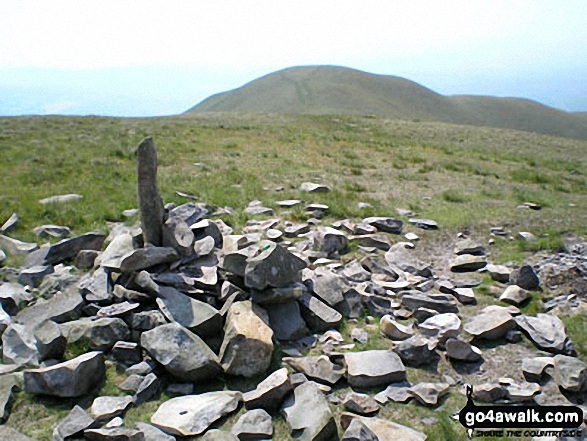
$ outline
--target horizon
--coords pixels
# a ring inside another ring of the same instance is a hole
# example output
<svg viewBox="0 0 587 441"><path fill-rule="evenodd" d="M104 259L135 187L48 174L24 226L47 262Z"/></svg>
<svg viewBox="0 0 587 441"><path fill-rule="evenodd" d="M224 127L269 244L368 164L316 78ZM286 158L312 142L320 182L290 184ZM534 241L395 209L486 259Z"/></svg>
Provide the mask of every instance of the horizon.
<svg viewBox="0 0 587 441"><path fill-rule="evenodd" d="M556 5L546 0L524 0L511 4L503 0L492 2L454 0L442 5L422 0L401 4L376 1L362 7L351 1L324 1L317 5L305 0L292 5L280 5L264 0L245 6L234 0L223 0L207 5L197 2L179 1L169 5L159 1L143 4L134 0L120 4L112 0L80 2L60 0L46 4L42 2L6 0L0 6L0 116L34 115L163 116L183 113L212 95L238 88L260 77L291 67L324 65L345 67L379 75L397 76L417 83L442 95L473 95L529 99L566 112L587 112L587 49L580 42L587 40L587 30L581 20L587 13L587 3L575 0Z"/></svg>

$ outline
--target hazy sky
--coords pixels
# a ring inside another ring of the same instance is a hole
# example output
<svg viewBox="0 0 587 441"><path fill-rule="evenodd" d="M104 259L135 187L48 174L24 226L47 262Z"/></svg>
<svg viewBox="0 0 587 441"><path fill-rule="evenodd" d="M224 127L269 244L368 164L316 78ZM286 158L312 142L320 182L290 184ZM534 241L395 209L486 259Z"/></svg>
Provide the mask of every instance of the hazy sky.
<svg viewBox="0 0 587 441"><path fill-rule="evenodd" d="M306 0L285 1L251 0L170 1L148 0L37 0L0 0L0 115L37 114L84 114L143 116L180 113L212 94L235 88L269 72L296 65L322 64L341 65L375 73L406 77L443 94L472 94L527 97L565 110L587 112L587 0L453 0L356 1Z"/></svg>

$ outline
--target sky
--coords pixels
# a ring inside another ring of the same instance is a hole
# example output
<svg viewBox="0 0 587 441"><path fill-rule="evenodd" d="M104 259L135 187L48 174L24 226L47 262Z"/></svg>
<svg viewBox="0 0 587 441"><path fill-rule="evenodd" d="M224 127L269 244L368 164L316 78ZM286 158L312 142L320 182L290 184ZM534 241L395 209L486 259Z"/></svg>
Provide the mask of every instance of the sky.
<svg viewBox="0 0 587 441"><path fill-rule="evenodd" d="M131 116L155 116L181 113L211 95L239 87L261 76L287 67L306 65L340 65L368 72L405 77L444 95L463 94L524 97L567 111L587 111L587 1L583 0L371 0L367 1L329 0L298 0L286 2L275 0L176 0L170 1L148 0L0 0L0 115L45 114Z"/></svg>

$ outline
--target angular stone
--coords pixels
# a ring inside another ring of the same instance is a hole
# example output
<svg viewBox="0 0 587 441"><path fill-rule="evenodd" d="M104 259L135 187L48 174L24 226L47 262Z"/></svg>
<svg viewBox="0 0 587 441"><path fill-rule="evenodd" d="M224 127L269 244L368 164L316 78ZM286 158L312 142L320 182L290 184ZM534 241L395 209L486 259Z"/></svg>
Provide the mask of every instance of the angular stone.
<svg viewBox="0 0 587 441"><path fill-rule="evenodd" d="M61 323L65 321L72 320L80 316L84 304L84 300L77 290L69 287L65 291L57 293L45 302L39 302L22 310L16 315L15 320L17 322L26 324L29 328L33 329L48 319L57 323Z"/></svg>
<svg viewBox="0 0 587 441"><path fill-rule="evenodd" d="M554 357L554 381L563 389L570 392L579 392L587 389L587 365L577 358L559 354Z"/></svg>
<svg viewBox="0 0 587 441"><path fill-rule="evenodd" d="M442 314L438 314L431 317L418 325L418 327L424 335L438 339L441 344L450 338L455 338L461 333L461 321L457 315L453 313L446 313Z"/></svg>
<svg viewBox="0 0 587 441"><path fill-rule="evenodd" d="M121 258L120 271L124 273L137 272L151 267L156 265L170 263L176 261L179 257L177 253L173 248L165 247L150 247L148 248L143 248L131 251Z"/></svg>
<svg viewBox="0 0 587 441"><path fill-rule="evenodd" d="M446 383L420 383L416 385L409 388L409 392L417 401L426 406L437 406L440 399L449 392L449 385Z"/></svg>
<svg viewBox="0 0 587 441"><path fill-rule="evenodd" d="M239 375L247 377L251 377L265 372L269 366L273 350L272 336L273 332L268 325L268 318L266 312L249 301L234 303L229 309L224 330L224 338L220 352L221 363L225 372L232 375Z"/></svg>
<svg viewBox="0 0 587 441"><path fill-rule="evenodd" d="M546 369L550 367L554 367L554 357L535 357L533 358L524 358L522 361L522 372L526 380L533 382L540 382L541 378L545 373Z"/></svg>
<svg viewBox="0 0 587 441"><path fill-rule="evenodd" d="M303 271L303 277L305 285L321 300L330 306L335 307L344 301L343 293L348 289L348 287L343 278L339 275L323 267L320 267L315 270L311 270L307 269Z"/></svg>
<svg viewBox="0 0 587 441"><path fill-rule="evenodd" d="M136 429L121 427L108 427L104 427L99 429L88 429L84 431L84 438L89 441L144 441L144 437L143 433Z"/></svg>
<svg viewBox="0 0 587 441"><path fill-rule="evenodd" d="M323 332L329 329L336 328L342 320L342 315L315 297L308 293L304 293L302 297L298 301L300 305L302 316L313 332Z"/></svg>
<svg viewBox="0 0 587 441"><path fill-rule="evenodd" d="M83 196L78 194L64 194L62 195L57 195L49 197L39 200L40 203L44 205L48 204L57 203L63 203L75 201L83 198Z"/></svg>
<svg viewBox="0 0 587 441"><path fill-rule="evenodd" d="M119 341L115 343L112 349L112 355L114 359L123 364L132 365L138 363L142 360L142 354L141 349L137 343L133 342Z"/></svg>
<svg viewBox="0 0 587 441"><path fill-rule="evenodd" d="M520 268L512 272L510 276L510 284L517 285L522 288L530 291L535 290L539 287L540 283L539 279L533 269L530 265L525 265Z"/></svg>
<svg viewBox="0 0 587 441"><path fill-rule="evenodd" d="M285 401L282 410L291 433L296 435L300 441L327 441L332 439L336 434L337 429L333 416L326 399L315 384L312 382L305 382L296 387L293 394ZM307 411L311 408L311 412Z"/></svg>
<svg viewBox="0 0 587 441"><path fill-rule="evenodd" d="M17 256L21 256L26 255L38 249L40 247L35 243L28 243L0 234L0 247L7 251L10 255Z"/></svg>
<svg viewBox="0 0 587 441"><path fill-rule="evenodd" d="M134 425L144 436L144 441L176 441L176 438L170 435L168 435L159 429L149 424L143 422L139 422Z"/></svg>
<svg viewBox="0 0 587 441"><path fill-rule="evenodd" d="M574 352L574 348L566 332L564 324L556 315L539 313L535 317L524 315L519 316L515 318L515 322L537 346L539 348L548 352L565 354L570 355Z"/></svg>
<svg viewBox="0 0 587 441"><path fill-rule="evenodd" d="M453 294L461 304L467 305L476 303L475 295L473 289L468 287L462 287L460 288L454 288Z"/></svg>
<svg viewBox="0 0 587 441"><path fill-rule="evenodd" d="M293 284L279 288L269 288L263 291L251 290L250 297L253 302L264 306L287 303L297 300L302 297L302 295L307 289L302 283L294 283Z"/></svg>
<svg viewBox="0 0 587 441"><path fill-rule="evenodd" d="M313 243L314 247L330 256L344 253L348 248L348 237L342 232L330 227L320 227L315 231L313 238Z"/></svg>
<svg viewBox="0 0 587 441"><path fill-rule="evenodd" d="M194 235L188 224L178 217L170 217L163 225L162 236L163 246L172 248L181 256L188 256L194 253L194 248L193 248L195 240Z"/></svg>
<svg viewBox="0 0 587 441"><path fill-rule="evenodd" d="M262 202L258 200L253 200L255 201L251 201L244 211L246 213L254 216L259 215L263 215L270 216L274 215L274 211L270 208L262 206Z"/></svg>
<svg viewBox="0 0 587 441"><path fill-rule="evenodd" d="M164 210L163 203L158 191L157 184L157 154L155 145L152 138L150 137L142 141L137 150L137 167L138 199L142 230L145 238L145 243L149 243L157 247L162 246L163 236L162 228L163 230Z"/></svg>
<svg viewBox="0 0 587 441"><path fill-rule="evenodd" d="M14 429L10 427L6 426L0 426L0 439L8 441L37 441L26 436Z"/></svg>
<svg viewBox="0 0 587 441"><path fill-rule="evenodd" d="M7 257L3 250L1 248L0 250L0 267L4 263Z"/></svg>
<svg viewBox="0 0 587 441"><path fill-rule="evenodd" d="M129 337L129 330L127 325L122 319L118 318L103 317L99 318L91 317L85 317L78 320L65 323L60 325L61 332L67 340L67 344L71 344L83 340L89 343L90 347L94 350L108 351L113 347L115 343L121 340L127 340Z"/></svg>
<svg viewBox="0 0 587 441"><path fill-rule="evenodd" d="M373 226L379 231L384 232L395 234L400 234L403 226L403 222L397 219L388 217L370 217L363 219L363 223Z"/></svg>
<svg viewBox="0 0 587 441"><path fill-rule="evenodd" d="M137 406L147 401L155 396L159 391L161 387L161 380L153 373L149 373L143 380L139 385L133 398L133 402Z"/></svg>
<svg viewBox="0 0 587 441"><path fill-rule="evenodd" d="M205 256L209 255L214 249L215 243L214 238L210 236L207 236L203 238L194 242L193 250L198 257Z"/></svg>
<svg viewBox="0 0 587 441"><path fill-rule="evenodd" d="M139 331L147 331L155 328L158 326L163 325L167 323L164 316L161 312L156 310L146 311L136 313L131 314L131 329Z"/></svg>
<svg viewBox="0 0 587 441"><path fill-rule="evenodd" d="M291 341L299 339L308 334L308 330L306 324L301 315L299 304L296 301L287 303L271 305L266 309L269 317L269 324L274 333L274 337L279 340L286 341Z"/></svg>
<svg viewBox="0 0 587 441"><path fill-rule="evenodd" d="M308 182L303 182L300 187L300 190L305 192L312 193L322 193L329 192L330 190L326 185Z"/></svg>
<svg viewBox="0 0 587 441"><path fill-rule="evenodd" d="M421 293L417 291L407 291L401 293L401 304L406 308L413 311L419 308L425 308L437 311L441 313L458 313L459 311L453 296L442 294L435 294Z"/></svg>
<svg viewBox="0 0 587 441"><path fill-rule="evenodd" d="M18 382L16 374L9 374L5 375L0 375L0 424L4 424L9 416L10 405L12 401L13 390L18 387Z"/></svg>
<svg viewBox="0 0 587 441"><path fill-rule="evenodd" d="M370 430L366 425L357 418L354 418L350 423L344 433L341 441L380 441L376 434Z"/></svg>
<svg viewBox="0 0 587 441"><path fill-rule="evenodd" d="M529 298L532 297L530 293L524 289L516 285L509 285L499 298L500 301L517 306L521 304Z"/></svg>
<svg viewBox="0 0 587 441"><path fill-rule="evenodd" d="M77 404L70 412L56 427L53 432L53 441L64 441L72 437L79 436L84 430L95 427L95 420L82 408Z"/></svg>
<svg viewBox="0 0 587 441"><path fill-rule="evenodd" d="M503 399L507 397L507 389L503 386L499 384L493 383L489 383L473 387L473 398L476 400L487 403L493 403L499 400Z"/></svg>
<svg viewBox="0 0 587 441"><path fill-rule="evenodd" d="M273 434L273 424L271 416L264 409L254 409L243 414L234 425L230 431L237 436L239 440L261 440L270 439Z"/></svg>
<svg viewBox="0 0 587 441"><path fill-rule="evenodd" d="M17 226L19 218L17 214L18 213L13 213L5 223L1 226L0 227L0 234L4 235L6 233L13 229Z"/></svg>
<svg viewBox="0 0 587 441"><path fill-rule="evenodd" d="M333 385L340 380L344 374L344 368L333 363L332 363L328 357L324 355L319 356L295 357L286 357L281 360L290 365L296 372L300 372L306 375L307 377L322 383Z"/></svg>
<svg viewBox="0 0 587 441"><path fill-rule="evenodd" d="M526 402L531 400L542 391L540 385L533 383L523 383L521 384L510 384L506 386L507 396L507 400L512 403L519 403Z"/></svg>
<svg viewBox="0 0 587 441"><path fill-rule="evenodd" d="M203 203L195 203L189 202L173 208L168 215L170 217L178 217L184 221L187 225L192 226L200 221L210 212L207 205Z"/></svg>
<svg viewBox="0 0 587 441"><path fill-rule="evenodd" d="M94 250L81 250L77 255L74 261L74 266L79 269L92 269L94 266L96 260L99 256L101 252Z"/></svg>
<svg viewBox="0 0 587 441"><path fill-rule="evenodd" d="M44 239L53 238L66 238L71 235L71 231L68 227L64 226L50 225L43 225L33 229L33 232L38 236Z"/></svg>
<svg viewBox="0 0 587 441"><path fill-rule="evenodd" d="M246 258L246 265L244 274L246 286L253 289L262 290L268 287L282 287L291 284L299 271L306 267L306 263L300 258L285 250L280 246L270 241L263 241L259 243L260 254Z"/></svg>
<svg viewBox="0 0 587 441"><path fill-rule="evenodd" d="M460 255L449 263L450 270L454 272L469 272L476 271L485 267L487 263L485 257L467 254Z"/></svg>
<svg viewBox="0 0 587 441"><path fill-rule="evenodd" d="M2 341L3 363L7 364L26 365L38 366L39 360L39 354L36 345L36 341L30 328L18 323L13 323L2 333Z"/></svg>
<svg viewBox="0 0 587 441"><path fill-rule="evenodd" d="M414 275L428 278L432 276L431 268L431 264L422 261L414 256L406 247L406 242L400 242L391 246L389 250L385 254L385 259L387 263L392 269L399 274L402 272L406 272Z"/></svg>
<svg viewBox="0 0 587 441"><path fill-rule="evenodd" d="M368 395L351 392L344 398L343 405L346 410L362 415L370 415L375 413L379 411L380 407L375 400Z"/></svg>
<svg viewBox="0 0 587 441"><path fill-rule="evenodd" d="M216 429L208 430L205 435L201 439L201 441L239 441L238 437L230 432L225 431Z"/></svg>
<svg viewBox="0 0 587 441"><path fill-rule="evenodd" d="M411 326L406 326L402 325L395 321L393 317L389 315L384 315L380 321L380 327L381 331L384 335L392 340L404 340L414 335L414 332Z"/></svg>
<svg viewBox="0 0 587 441"><path fill-rule="evenodd" d="M434 230L438 229L438 223L433 220L429 219L425 219L409 218L409 223L415 226L424 229L428 230L426 229Z"/></svg>
<svg viewBox="0 0 587 441"><path fill-rule="evenodd" d="M392 247L390 240L386 236L379 234L359 234L361 235L350 236L348 240L352 243L356 243L364 247L371 247L385 251L387 251Z"/></svg>
<svg viewBox="0 0 587 441"><path fill-rule="evenodd" d="M367 351L351 353L346 353L344 356L347 367L347 377L349 384L353 387L357 387L361 388L372 387L404 380L406 375L405 368L399 356L392 351L380 350Z"/></svg>
<svg viewBox="0 0 587 441"><path fill-rule="evenodd" d="M502 265L487 264L486 269L489 273L492 279L493 280L502 283L508 283L512 272L512 270L506 266Z"/></svg>
<svg viewBox="0 0 587 441"><path fill-rule="evenodd" d="M222 318L218 310L206 303L192 298L171 287L165 287L161 286L159 292L160 298L156 299L161 310L168 320L175 321L186 328L202 337L212 335L218 334L222 328Z"/></svg>
<svg viewBox="0 0 587 441"><path fill-rule="evenodd" d="M2 283L0 286L0 303L5 312L11 315L17 315L23 303L33 299L33 295L23 286L16 283Z"/></svg>
<svg viewBox="0 0 587 441"><path fill-rule="evenodd" d="M451 338L447 340L445 345L446 349L447 356L451 358L459 361L470 362L474 362L478 361L482 358L482 354L481 350L474 346L473 346L466 342L455 338Z"/></svg>
<svg viewBox="0 0 587 441"><path fill-rule="evenodd" d="M66 338L61 333L59 326L55 322L48 320L39 326L36 330L34 334L35 339L40 361L48 359L60 359L65 351L67 342Z"/></svg>
<svg viewBox="0 0 587 441"><path fill-rule="evenodd" d="M489 312L483 313L474 317L464 325L464 330L476 338L480 338L488 340L497 340L505 337L506 333L516 327L516 323L510 313L505 310L490 310Z"/></svg>
<svg viewBox="0 0 587 441"><path fill-rule="evenodd" d="M98 384L102 381L105 375L105 370L104 357L102 352L89 352L68 361L44 368L34 369L24 371L24 390L29 393L37 394L50 395L60 397L75 397L83 395L89 392Z"/></svg>
<svg viewBox="0 0 587 441"><path fill-rule="evenodd" d="M389 385L386 389L377 394L374 398L378 403L383 404L387 403L390 400L394 402L405 403L411 400L413 397L408 391L411 386L409 382L405 381L403 382L397 383Z"/></svg>
<svg viewBox="0 0 587 441"><path fill-rule="evenodd" d="M120 267L123 257L133 251L133 236L128 232L124 232L124 233L116 235L108 245L100 257L98 263L105 268L116 271L120 271Z"/></svg>
<svg viewBox="0 0 587 441"><path fill-rule="evenodd" d="M417 335L415 335L397 345L394 350L400 357L403 362L411 366L418 367L430 363L435 355L436 341L427 339Z"/></svg>
<svg viewBox="0 0 587 441"><path fill-rule="evenodd" d="M462 239L457 242L454 252L458 255L466 254L473 255L485 255L485 247L482 245L470 239Z"/></svg>
<svg viewBox="0 0 587 441"><path fill-rule="evenodd" d="M191 436L198 435L207 430L209 426L217 420L233 412L238 406L241 396L240 392L224 391L220 391L173 398L162 403L151 419L151 423L165 432L169 434L180 436Z"/></svg>
<svg viewBox="0 0 587 441"><path fill-rule="evenodd" d="M127 396L118 397L110 396L100 396L95 398L90 408L90 414L93 419L100 423L106 422L113 418L124 414L124 413L133 402L133 398L127 395Z"/></svg>
<svg viewBox="0 0 587 441"><path fill-rule="evenodd" d="M425 434L410 428L385 419L361 417L350 413L343 412L341 415L341 425L344 429L350 427L351 421L358 419L376 436L378 441L425 441L427 437Z"/></svg>
<svg viewBox="0 0 587 441"><path fill-rule="evenodd" d="M81 250L91 250L100 251L107 236L96 232L91 232L72 238L64 239L57 243L47 247L43 247L27 256L23 266L29 268L36 265L56 265L74 259Z"/></svg>
<svg viewBox="0 0 587 441"><path fill-rule="evenodd" d="M53 266L49 265L44 266L40 265L22 269L19 276L19 283L26 286L27 285L31 287L38 287L41 283L44 277L54 272Z"/></svg>
<svg viewBox="0 0 587 441"><path fill-rule="evenodd" d="M269 411L273 411L280 407L282 402L285 397L292 389L287 369L283 368L276 371L271 374L257 385L256 389L245 393L243 397L244 402L247 409L261 408Z"/></svg>
<svg viewBox="0 0 587 441"><path fill-rule="evenodd" d="M141 346L171 374L184 381L202 381L213 378L221 372L219 360L215 353L195 334L176 323L169 323L145 332L141 335Z"/></svg>

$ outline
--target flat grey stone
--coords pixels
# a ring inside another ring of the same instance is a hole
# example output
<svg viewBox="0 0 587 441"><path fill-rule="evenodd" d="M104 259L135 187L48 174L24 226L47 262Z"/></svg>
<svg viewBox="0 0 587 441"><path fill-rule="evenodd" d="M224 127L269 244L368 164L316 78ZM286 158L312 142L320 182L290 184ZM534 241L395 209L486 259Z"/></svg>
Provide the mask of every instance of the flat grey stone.
<svg viewBox="0 0 587 441"><path fill-rule="evenodd" d="M62 195L57 195L49 197L39 200L40 203L44 205L48 204L57 203L63 203L75 201L83 198L83 196L78 194L64 194Z"/></svg>
<svg viewBox="0 0 587 441"><path fill-rule="evenodd" d="M173 248L165 247L151 247L147 248L143 248L131 251L121 258L120 269L121 272L126 273L141 271L156 265L174 262L179 258L177 253Z"/></svg>
<svg viewBox="0 0 587 441"><path fill-rule="evenodd" d="M139 422L134 425L138 431L142 432L144 437L144 441L174 441L177 439L172 436L167 434L159 429L149 424L143 422Z"/></svg>
<svg viewBox="0 0 587 441"><path fill-rule="evenodd" d="M531 297L531 294L526 290L516 285L509 285L501 295L500 294L499 300L503 302L517 306L521 304L529 298Z"/></svg>
<svg viewBox="0 0 587 441"><path fill-rule="evenodd" d="M263 241L258 244L260 250L259 254L249 256L246 260L246 264L244 273L245 285L250 288L262 290L268 287L282 287L291 284L299 271L306 267L306 263L301 259L281 247L270 241Z"/></svg>
<svg viewBox="0 0 587 441"><path fill-rule="evenodd" d="M281 360L291 366L296 372L300 372L304 374L309 378L325 384L333 385L341 379L344 374L344 368L333 363L332 363L328 357L324 355L318 356L296 357L286 357Z"/></svg>
<svg viewBox="0 0 587 441"><path fill-rule="evenodd" d="M363 223L373 226L379 231L384 232L395 234L400 234L403 226L403 222L397 219L389 217L370 217L363 219Z"/></svg>
<svg viewBox="0 0 587 441"><path fill-rule="evenodd" d="M155 413L151 418L151 424L169 434L180 436L191 436L198 435L206 431L210 425L219 419L231 413L237 409L241 396L240 392L224 391L220 391L173 398L162 403Z"/></svg>
<svg viewBox="0 0 587 441"><path fill-rule="evenodd" d="M239 440L261 440L270 439L273 434L273 424L271 416L264 409L254 409L243 414L234 425L230 431L237 436Z"/></svg>
<svg viewBox="0 0 587 441"><path fill-rule="evenodd" d="M379 441L379 438L362 422L355 417L347 428L344 433L341 441Z"/></svg>
<svg viewBox="0 0 587 441"><path fill-rule="evenodd" d="M95 420L82 408L78 405L76 405L65 418L61 420L53 432L53 441L64 441L71 437L78 436L85 430L95 426Z"/></svg>
<svg viewBox="0 0 587 441"><path fill-rule="evenodd" d="M554 381L563 389L570 392L579 392L587 389L587 365L577 358L559 354L554 357Z"/></svg>
<svg viewBox="0 0 587 441"><path fill-rule="evenodd" d="M412 326L408 326L402 325L395 320L391 315L384 315L380 321L380 327L381 331L384 335L392 340L396 341L400 340L404 340L414 335L414 330L413 332Z"/></svg>
<svg viewBox="0 0 587 441"><path fill-rule="evenodd" d="M300 190L304 192L313 193L322 193L329 192L330 190L326 185L309 182L303 182L300 187Z"/></svg>
<svg viewBox="0 0 587 441"><path fill-rule="evenodd" d="M453 313L444 313L440 314L434 315L418 325L418 328L421 332L425 336L438 338L439 342L443 343L450 338L455 338L461 333L461 321L457 315Z"/></svg>
<svg viewBox="0 0 587 441"><path fill-rule="evenodd" d="M441 397L449 393L449 385L446 383L431 383L423 382L409 388L409 393L412 394L417 401L426 406L437 406Z"/></svg>
<svg viewBox="0 0 587 441"><path fill-rule="evenodd" d="M405 441L424 441L427 437L425 434L410 428L388 420L380 418L370 418L358 416L350 413L344 412L341 415L341 425L343 429L348 428L353 420L358 419L376 436L379 441L396 441L400 440Z"/></svg>
<svg viewBox="0 0 587 441"><path fill-rule="evenodd" d="M437 342L434 340L430 340L417 335L415 335L395 346L393 350L398 354L403 362L411 366L417 367L430 363L435 355L435 349Z"/></svg>
<svg viewBox="0 0 587 441"><path fill-rule="evenodd" d="M343 405L346 410L362 415L371 415L379 411L380 407L377 403L373 398L366 394L361 394L353 392L348 393L343 401Z"/></svg>
<svg viewBox="0 0 587 441"><path fill-rule="evenodd" d="M33 232L38 236L45 239L50 238L66 238L71 235L71 231L68 227L64 226L52 225L43 225L33 229Z"/></svg>
<svg viewBox="0 0 587 441"><path fill-rule="evenodd" d="M467 254L460 255L449 263L449 267L451 271L456 272L472 272L484 268L487 264L486 257Z"/></svg>
<svg viewBox="0 0 587 441"><path fill-rule="evenodd" d="M554 367L554 357L535 357L533 358L524 358L522 361L522 372L526 380L534 382L539 382L544 374L548 367Z"/></svg>
<svg viewBox="0 0 587 441"><path fill-rule="evenodd" d="M539 348L548 352L566 354L570 354L575 350L566 333L564 323L556 316L552 314L548 314L538 313L535 317L524 315L519 316L514 319L517 324L536 345Z"/></svg>
<svg viewBox="0 0 587 441"><path fill-rule="evenodd" d="M451 338L447 340L445 345L446 349L446 354L451 358L460 361L468 362L472 362L479 361L482 357L482 353L480 349L464 341L455 338Z"/></svg>
<svg viewBox="0 0 587 441"><path fill-rule="evenodd" d="M11 255L16 256L21 256L26 255L38 249L40 247L35 243L28 243L0 234L0 247Z"/></svg>
<svg viewBox="0 0 587 441"><path fill-rule="evenodd" d="M405 368L399 356L395 352L384 350L372 350L368 351L346 353L344 356L347 367L347 380L352 387L359 387L361 388L374 387L404 380L406 376Z"/></svg>
<svg viewBox="0 0 587 441"><path fill-rule="evenodd" d="M338 312L309 293L305 292L298 301L300 305L303 319L313 332L323 332L338 326L342 320L342 315Z"/></svg>
<svg viewBox="0 0 587 441"><path fill-rule="evenodd" d="M464 330L476 338L481 338L489 340L496 340L505 337L506 333L516 327L516 323L510 313L505 310L491 310L491 311L475 316L464 325Z"/></svg>
<svg viewBox="0 0 587 441"><path fill-rule="evenodd" d="M0 228L0 234L4 234L15 228L17 226L19 218L17 214L18 213L13 213L4 223Z"/></svg>
<svg viewBox="0 0 587 441"><path fill-rule="evenodd" d="M285 397L292 389L292 388L286 367L274 372L258 384L255 390L244 393L243 398L247 409L261 408L270 411L272 411L280 407Z"/></svg>
<svg viewBox="0 0 587 441"><path fill-rule="evenodd" d="M125 396L120 397L108 396L100 396L95 398L90 408L90 416L97 421L103 423L108 421L111 419L124 414L124 413L133 402L133 396Z"/></svg>

